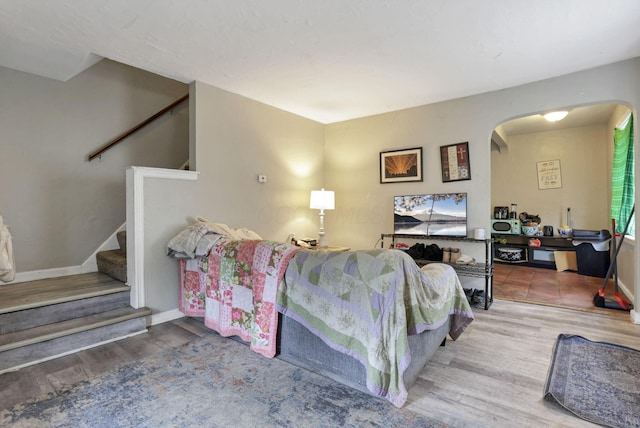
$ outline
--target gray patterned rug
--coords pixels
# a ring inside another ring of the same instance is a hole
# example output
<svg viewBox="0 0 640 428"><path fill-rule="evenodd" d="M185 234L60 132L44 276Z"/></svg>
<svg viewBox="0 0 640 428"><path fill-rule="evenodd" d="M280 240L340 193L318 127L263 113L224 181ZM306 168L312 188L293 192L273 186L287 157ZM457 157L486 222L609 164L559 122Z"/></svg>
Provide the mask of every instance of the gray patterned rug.
<svg viewBox="0 0 640 428"><path fill-rule="evenodd" d="M579 417L604 426L615 427L640 427L640 351L618 345L602 342L593 342L579 336L562 334L558 337L553 353L552 361L545 389L545 399L555 402Z"/></svg>
<svg viewBox="0 0 640 428"><path fill-rule="evenodd" d="M436 427L443 425L408 410L395 408L391 403L370 396L277 359L268 359L251 351L243 344L212 334L199 339L183 347L133 363L33 402L23 403L7 410L0 411L0 426L23 427L274 427Z"/></svg>

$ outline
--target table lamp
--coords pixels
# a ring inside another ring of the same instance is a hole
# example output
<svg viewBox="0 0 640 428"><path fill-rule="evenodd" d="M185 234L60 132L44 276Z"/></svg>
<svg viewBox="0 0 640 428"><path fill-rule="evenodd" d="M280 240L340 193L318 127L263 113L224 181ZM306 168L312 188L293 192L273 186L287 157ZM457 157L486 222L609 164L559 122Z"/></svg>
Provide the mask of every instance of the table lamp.
<svg viewBox="0 0 640 428"><path fill-rule="evenodd" d="M323 189L311 191L310 202L310 209L319 209L320 211L319 215L320 219L319 244L320 247L326 247L327 245L325 236L324 221L324 209L331 210L335 209L334 191L327 191Z"/></svg>

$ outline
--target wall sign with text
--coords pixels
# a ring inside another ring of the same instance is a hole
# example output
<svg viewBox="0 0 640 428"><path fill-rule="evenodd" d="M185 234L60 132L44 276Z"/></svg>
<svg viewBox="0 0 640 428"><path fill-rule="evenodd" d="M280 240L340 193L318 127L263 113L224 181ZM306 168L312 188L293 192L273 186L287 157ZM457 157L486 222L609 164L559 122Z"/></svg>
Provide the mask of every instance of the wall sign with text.
<svg viewBox="0 0 640 428"><path fill-rule="evenodd" d="M560 160L551 160L547 161L537 162L538 186L540 190L547 189L562 188Z"/></svg>

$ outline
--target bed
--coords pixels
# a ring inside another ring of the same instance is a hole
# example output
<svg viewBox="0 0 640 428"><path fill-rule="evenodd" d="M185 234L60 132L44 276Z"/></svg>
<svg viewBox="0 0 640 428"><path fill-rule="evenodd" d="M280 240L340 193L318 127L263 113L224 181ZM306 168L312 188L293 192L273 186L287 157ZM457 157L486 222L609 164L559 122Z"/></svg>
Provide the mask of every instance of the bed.
<svg viewBox="0 0 640 428"><path fill-rule="evenodd" d="M431 264L419 269L411 257L399 250L379 249L338 252L325 252L303 249L284 243L262 240L240 240L223 237L213 244L206 255L180 259L180 309L186 316L203 317L206 325L224 336L237 336L248 344L252 350L270 358L277 357L378 397L383 397L399 408L406 402L409 389L428 360L448 336L455 341L474 318L454 269L444 264Z"/></svg>

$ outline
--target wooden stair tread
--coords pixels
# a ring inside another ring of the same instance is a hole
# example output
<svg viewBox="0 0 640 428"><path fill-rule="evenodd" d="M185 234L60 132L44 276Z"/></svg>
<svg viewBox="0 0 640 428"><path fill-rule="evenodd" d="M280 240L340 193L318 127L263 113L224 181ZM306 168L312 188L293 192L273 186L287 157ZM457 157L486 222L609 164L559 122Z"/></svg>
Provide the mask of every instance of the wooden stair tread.
<svg viewBox="0 0 640 428"><path fill-rule="evenodd" d="M88 330L132 319L150 315L152 311L148 308L134 309L130 307L126 307L70 320L41 326L8 334L0 335L0 352L50 340Z"/></svg>
<svg viewBox="0 0 640 428"><path fill-rule="evenodd" d="M0 286L0 314L4 313L71 301L129 290L130 288L121 282L105 274L98 272L66 276L27 282L8 284Z"/></svg>

